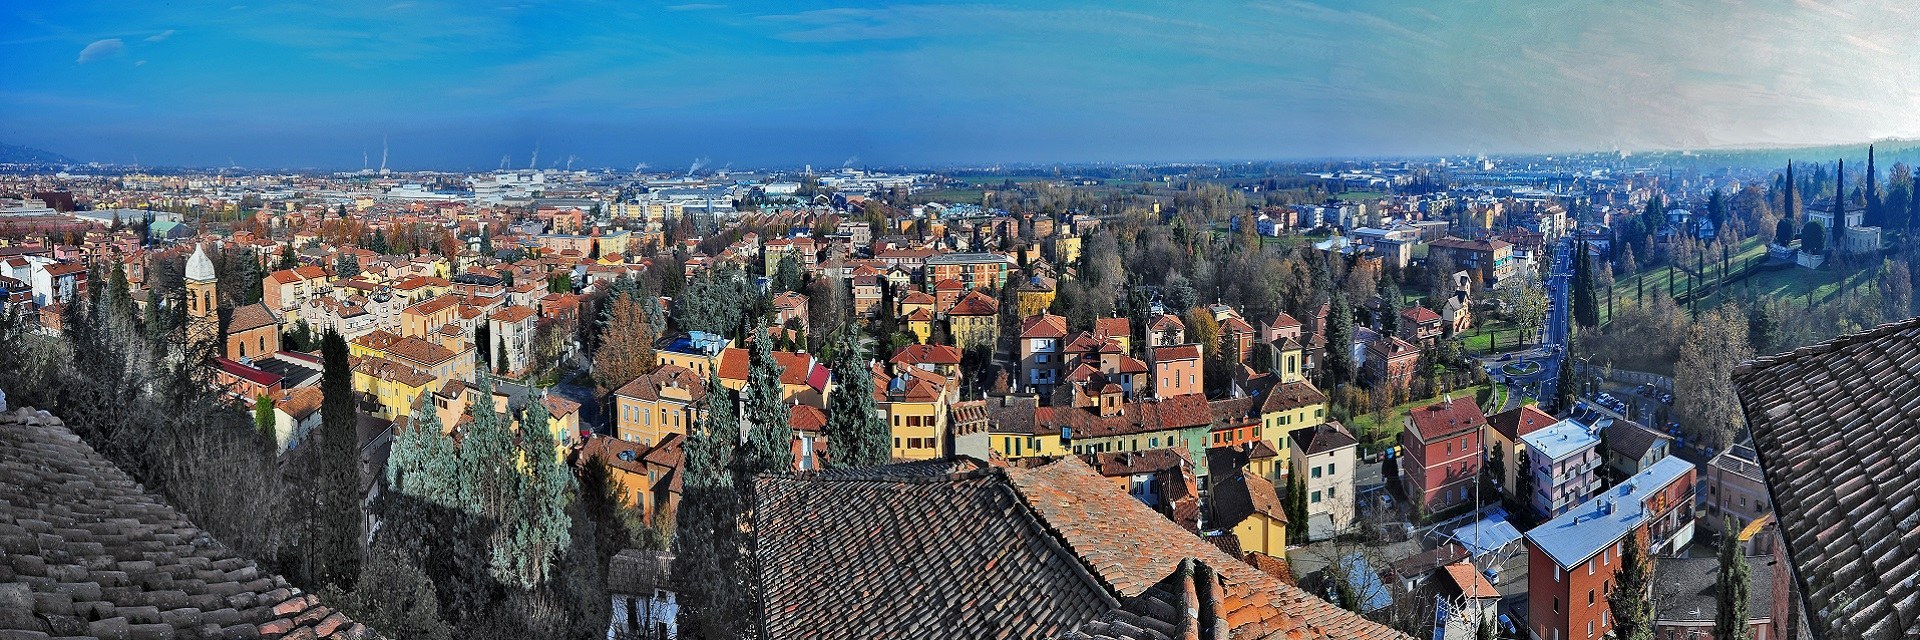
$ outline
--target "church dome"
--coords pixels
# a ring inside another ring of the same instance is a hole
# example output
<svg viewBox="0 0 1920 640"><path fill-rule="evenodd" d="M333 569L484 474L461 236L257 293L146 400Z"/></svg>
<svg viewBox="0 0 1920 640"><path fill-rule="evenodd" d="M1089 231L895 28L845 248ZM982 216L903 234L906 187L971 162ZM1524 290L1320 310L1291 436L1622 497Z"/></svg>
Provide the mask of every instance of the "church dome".
<svg viewBox="0 0 1920 640"><path fill-rule="evenodd" d="M213 265L204 252L204 248L196 243L196 249L186 265L184 279L188 281L203 282L211 282L216 280L216 273Z"/></svg>

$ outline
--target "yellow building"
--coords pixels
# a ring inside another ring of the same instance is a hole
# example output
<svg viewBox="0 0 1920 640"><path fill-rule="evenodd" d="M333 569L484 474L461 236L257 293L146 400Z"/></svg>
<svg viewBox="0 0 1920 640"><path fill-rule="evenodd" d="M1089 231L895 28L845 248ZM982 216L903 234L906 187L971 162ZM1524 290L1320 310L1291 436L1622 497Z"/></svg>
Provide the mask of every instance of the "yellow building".
<svg viewBox="0 0 1920 640"><path fill-rule="evenodd" d="M1079 236L1071 235L1067 233L1061 233L1052 237L1052 260L1059 265L1075 264L1081 257L1082 240Z"/></svg>
<svg viewBox="0 0 1920 640"><path fill-rule="evenodd" d="M650 446L660 443L669 434L686 434L706 401L705 383L693 370L673 365L663 365L623 386L615 392L616 413L614 417L615 434L619 439Z"/></svg>
<svg viewBox="0 0 1920 640"><path fill-rule="evenodd" d="M1288 341L1289 348L1280 349L1274 372L1277 379L1261 400L1260 411L1262 426L1260 437L1283 459L1288 455L1289 435L1292 431L1317 425L1326 421L1327 397L1305 378L1302 352L1294 342Z"/></svg>
<svg viewBox="0 0 1920 640"><path fill-rule="evenodd" d="M1258 552L1285 559L1287 520L1283 503L1273 484L1260 476L1247 473L1237 473L1214 483L1212 492L1214 520L1212 525L1231 530L1238 540L1242 552Z"/></svg>
<svg viewBox="0 0 1920 640"><path fill-rule="evenodd" d="M875 400L881 416L888 423L891 436L891 458L896 461L940 458L947 455L949 444L947 429L947 406L941 390L934 383L908 375L890 378L876 365L875 374Z"/></svg>
<svg viewBox="0 0 1920 640"><path fill-rule="evenodd" d="M962 297L948 313L949 333L955 345L963 350L978 347L993 348L997 340L999 330L998 301L979 290L973 290Z"/></svg>
<svg viewBox="0 0 1920 640"><path fill-rule="evenodd" d="M392 421L411 414L416 402L427 390L437 387L434 377L412 366L380 357L369 356L352 358L353 389L374 404L373 416Z"/></svg>
<svg viewBox="0 0 1920 640"><path fill-rule="evenodd" d="M1049 309L1057 293L1057 281L1043 276L1034 276L1017 286L1015 291L1017 310L1020 318L1027 318L1044 313Z"/></svg>
<svg viewBox="0 0 1920 640"><path fill-rule="evenodd" d="M773 355L776 362L781 367L782 402L804 404L824 410L826 399L831 388L830 375L826 367L811 355L803 352L775 351ZM747 349L727 348L722 353L718 361L718 377L722 385L737 392L745 389L750 371L750 354Z"/></svg>

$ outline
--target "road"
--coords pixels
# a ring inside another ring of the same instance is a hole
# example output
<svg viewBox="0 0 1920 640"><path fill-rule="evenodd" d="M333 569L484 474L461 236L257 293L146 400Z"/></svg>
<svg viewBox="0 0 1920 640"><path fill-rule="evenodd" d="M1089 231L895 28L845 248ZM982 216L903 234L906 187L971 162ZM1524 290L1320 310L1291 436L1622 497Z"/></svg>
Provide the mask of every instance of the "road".
<svg viewBox="0 0 1920 640"><path fill-rule="evenodd" d="M1572 244L1569 238L1554 244L1549 275L1543 284L1550 302L1546 321L1541 331L1541 346L1512 354L1509 360L1489 358L1482 360L1490 377L1508 384L1513 390L1507 406L1518 406L1521 397L1530 396L1550 403L1556 390L1560 368L1565 365L1568 357L1566 348L1571 330L1570 284L1571 280ZM1532 362L1539 365L1539 370L1523 375L1508 375L1502 368L1518 362Z"/></svg>

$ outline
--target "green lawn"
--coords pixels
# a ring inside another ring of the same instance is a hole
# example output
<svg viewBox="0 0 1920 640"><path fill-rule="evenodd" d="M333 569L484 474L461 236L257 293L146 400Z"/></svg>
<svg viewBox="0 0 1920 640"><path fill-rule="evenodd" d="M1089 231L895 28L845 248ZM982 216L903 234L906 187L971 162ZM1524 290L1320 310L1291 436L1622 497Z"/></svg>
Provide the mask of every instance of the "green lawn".
<svg viewBox="0 0 1920 640"><path fill-rule="evenodd" d="M1839 271L1830 267L1817 270L1795 267L1762 269L1715 289L1698 303L1702 309L1733 299L1744 299L1749 293L1761 297L1794 300L1804 303L1810 291L1819 303L1823 303L1847 287L1872 286L1871 268L1862 268L1850 271ZM1615 311L1630 308L1637 304L1636 277L1617 279L1613 290ZM1750 260L1765 260L1765 246L1756 239L1750 239L1742 244L1742 250L1731 259L1729 267L1736 268ZM1668 273L1673 267L1662 267L1641 273L1649 294L1666 286ZM1702 287L1719 282L1720 269L1717 263L1709 263ZM1688 289L1684 272L1675 273L1674 293L1684 293ZM1603 298L1601 304L1601 319L1603 324L1611 320Z"/></svg>
<svg viewBox="0 0 1920 640"><path fill-rule="evenodd" d="M1496 353L1520 350L1527 345L1520 343L1523 332L1518 331L1518 326L1510 322L1502 320L1489 320L1459 335L1466 350L1473 353ZM1500 343L1497 352L1493 347L1492 342L1497 332ZM1530 340L1534 336L1524 336Z"/></svg>
<svg viewBox="0 0 1920 640"><path fill-rule="evenodd" d="M1633 304L1638 298L1641 280L1648 295L1668 285L1668 277L1672 276L1672 285L1668 292L1671 297L1688 292L1688 276L1694 265L1680 267L1666 265L1656 268L1644 270L1638 275L1616 279L1613 289L1616 305ZM1729 271L1737 271L1747 263L1766 259L1766 245L1757 238L1749 238L1742 242L1739 251L1731 255L1726 262ZM1719 283L1723 275L1720 260L1709 260L1706 264L1703 278L1697 283L1702 289ZM1601 299L1603 322L1605 315L1605 303Z"/></svg>
<svg viewBox="0 0 1920 640"><path fill-rule="evenodd" d="M1351 417L1349 425L1356 435L1365 433L1367 441L1362 443L1362 447L1370 450L1375 449L1382 445L1396 442L1404 426L1405 417L1413 409L1433 404L1442 400L1441 395L1415 400L1393 407L1390 411L1384 427L1378 424L1372 411ZM1454 397L1475 397L1481 392L1488 389L1487 384L1455 390L1450 394Z"/></svg>

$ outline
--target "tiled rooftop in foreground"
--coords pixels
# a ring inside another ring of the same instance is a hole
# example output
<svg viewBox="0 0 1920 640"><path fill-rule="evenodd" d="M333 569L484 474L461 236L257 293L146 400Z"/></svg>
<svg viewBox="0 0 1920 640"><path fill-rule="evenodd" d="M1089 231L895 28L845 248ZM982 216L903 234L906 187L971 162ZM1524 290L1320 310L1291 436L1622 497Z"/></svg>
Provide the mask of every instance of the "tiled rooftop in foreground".
<svg viewBox="0 0 1920 640"><path fill-rule="evenodd" d="M169 639L312 638L378 638L376 634L230 550L142 488L53 417L27 408L0 414L0 620L0 638L100 637Z"/></svg>
<svg viewBox="0 0 1920 640"><path fill-rule="evenodd" d="M1908 638L1920 636L1920 467L1913 462L1920 457L1920 317L1741 364L1734 372L1734 380L1795 569L1819 638Z"/></svg>

